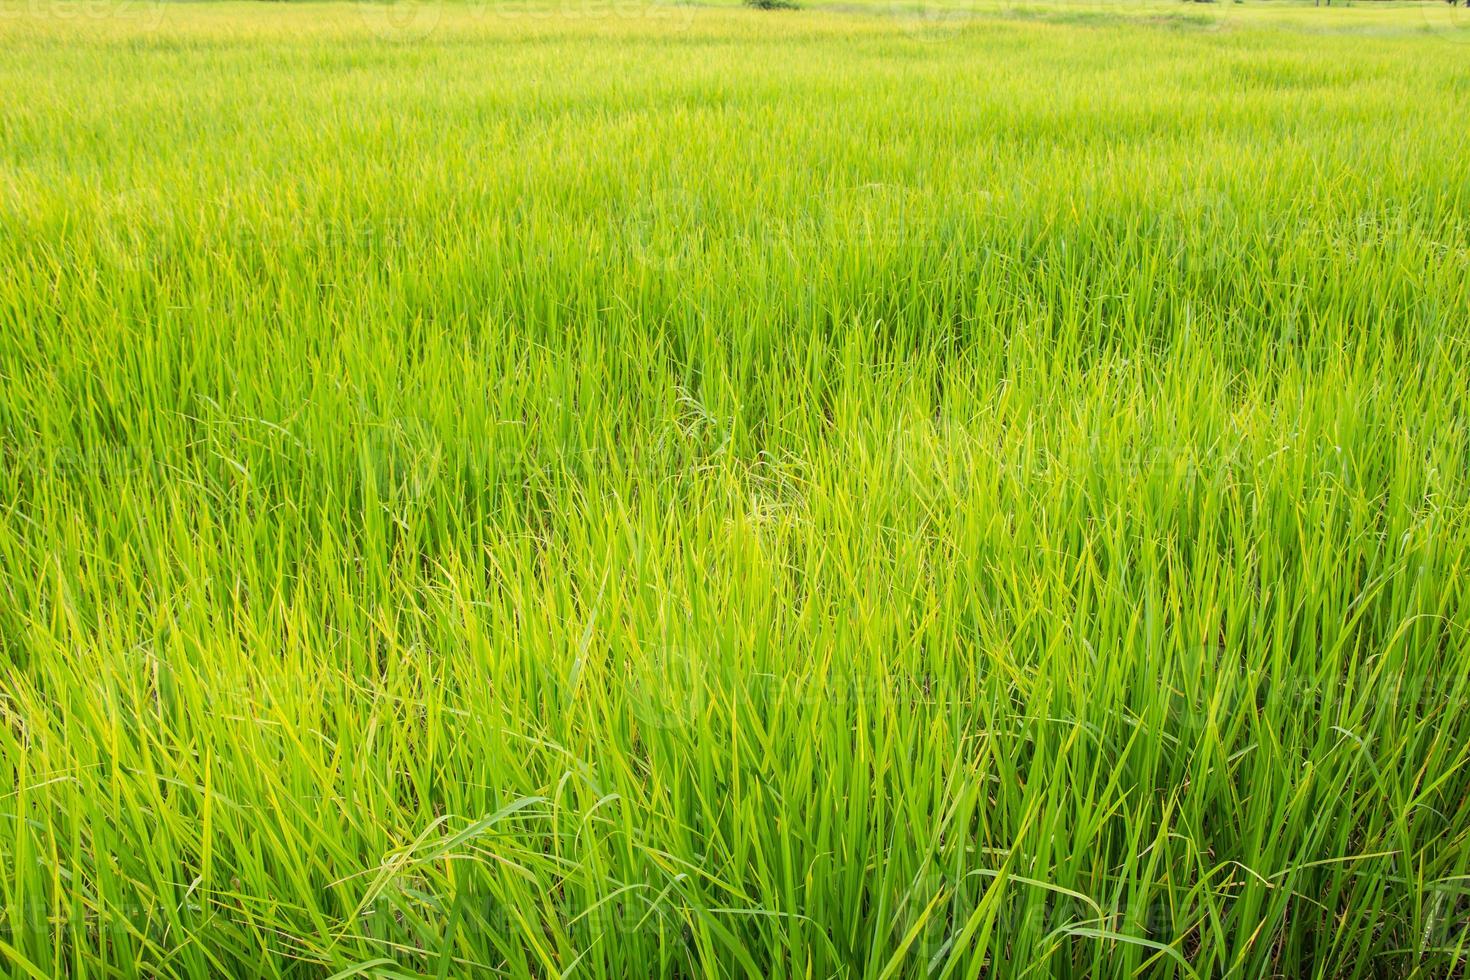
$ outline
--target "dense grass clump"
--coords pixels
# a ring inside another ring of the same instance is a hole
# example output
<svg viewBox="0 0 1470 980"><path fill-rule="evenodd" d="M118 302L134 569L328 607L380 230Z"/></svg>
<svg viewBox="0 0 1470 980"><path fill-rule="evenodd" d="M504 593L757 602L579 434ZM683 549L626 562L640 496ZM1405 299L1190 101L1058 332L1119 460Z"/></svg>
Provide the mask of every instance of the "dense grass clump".
<svg viewBox="0 0 1470 980"><path fill-rule="evenodd" d="M144 5L64 9L0 0L0 964L15 976L172 976L1436 977L1463 974L1470 937L1470 276L1470 60L1446 5L1322 8L1251 5L1180 14L1178 4L831 5L771 19L727 6Z"/></svg>

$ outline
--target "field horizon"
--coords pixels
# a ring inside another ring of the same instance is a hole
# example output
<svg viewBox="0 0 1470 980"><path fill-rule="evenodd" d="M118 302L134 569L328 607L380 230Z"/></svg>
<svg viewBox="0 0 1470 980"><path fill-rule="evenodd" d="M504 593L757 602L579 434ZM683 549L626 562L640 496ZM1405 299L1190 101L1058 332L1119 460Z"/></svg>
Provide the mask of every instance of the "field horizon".
<svg viewBox="0 0 1470 980"><path fill-rule="evenodd" d="M0 0L0 975L44 977L296 977L1431 978L1464 976L1470 947L1470 9L1442 3L831 1L785 10L632 0L398 4Z"/></svg>

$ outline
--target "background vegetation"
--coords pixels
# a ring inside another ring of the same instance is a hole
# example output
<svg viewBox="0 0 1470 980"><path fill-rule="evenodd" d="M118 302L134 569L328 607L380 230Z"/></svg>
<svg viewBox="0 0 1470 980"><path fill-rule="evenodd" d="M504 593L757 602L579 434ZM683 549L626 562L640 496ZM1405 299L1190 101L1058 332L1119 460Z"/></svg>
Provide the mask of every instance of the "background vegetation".
<svg viewBox="0 0 1470 980"><path fill-rule="evenodd" d="M1470 349L1469 46L1448 6L810 4L798 13L644 3L489 6L2 3L0 50L0 963L28 976L372 975L955 977L1443 977L1465 969L1470 827Z"/></svg>

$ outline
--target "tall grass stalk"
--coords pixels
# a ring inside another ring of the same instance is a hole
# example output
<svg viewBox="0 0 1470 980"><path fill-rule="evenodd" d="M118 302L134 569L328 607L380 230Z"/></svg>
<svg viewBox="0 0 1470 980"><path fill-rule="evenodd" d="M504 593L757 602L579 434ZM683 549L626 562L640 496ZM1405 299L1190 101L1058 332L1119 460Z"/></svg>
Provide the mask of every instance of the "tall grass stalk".
<svg viewBox="0 0 1470 980"><path fill-rule="evenodd" d="M1470 937L1470 444L1470 186L1464 168L1470 65L1441 8L1127 5L830 6L771 18L736 6L374 8L214 4L65 11L0 0L0 963L15 976L179 976L1436 977L1463 974Z"/></svg>

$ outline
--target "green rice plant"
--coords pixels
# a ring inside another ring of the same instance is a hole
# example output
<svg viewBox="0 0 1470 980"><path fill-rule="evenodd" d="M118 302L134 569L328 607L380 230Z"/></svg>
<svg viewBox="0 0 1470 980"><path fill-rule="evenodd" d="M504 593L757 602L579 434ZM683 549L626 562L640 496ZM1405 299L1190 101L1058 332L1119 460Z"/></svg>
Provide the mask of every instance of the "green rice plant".
<svg viewBox="0 0 1470 980"><path fill-rule="evenodd" d="M1470 190L1463 165L1470 87L1462 28L1447 4L1250 4L1181 10L1173 0L812 4L788 17L754 17L738 4L69 3L0 0L0 964L12 976L1164 977L1444 977L1464 974L1470 942Z"/></svg>

